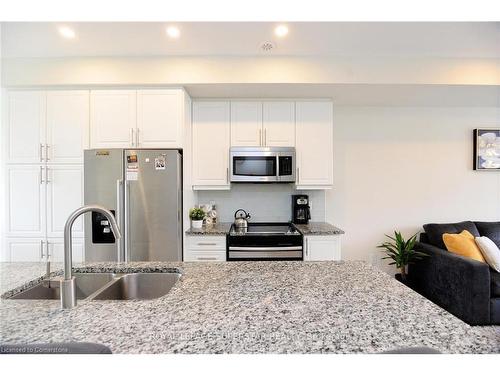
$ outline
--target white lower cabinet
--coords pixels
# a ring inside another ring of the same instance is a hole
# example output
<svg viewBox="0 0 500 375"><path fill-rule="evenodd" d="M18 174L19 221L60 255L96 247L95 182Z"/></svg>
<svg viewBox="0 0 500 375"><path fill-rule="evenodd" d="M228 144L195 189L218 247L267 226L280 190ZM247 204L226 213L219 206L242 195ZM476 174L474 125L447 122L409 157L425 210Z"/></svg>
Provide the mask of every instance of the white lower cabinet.
<svg viewBox="0 0 500 375"><path fill-rule="evenodd" d="M226 236L188 236L186 240L184 256L184 261L226 261Z"/></svg>
<svg viewBox="0 0 500 375"><path fill-rule="evenodd" d="M72 212L83 205L83 166L79 165L54 165L47 167L46 174L47 208L47 237L56 237L63 236L65 222ZM72 233L74 237L83 237L83 221L81 216L74 222Z"/></svg>
<svg viewBox="0 0 500 375"><path fill-rule="evenodd" d="M44 181L45 171L43 165L9 165L6 169L6 230L8 235L15 236L22 236L43 238L45 235L45 223L46 217L45 196L46 186Z"/></svg>
<svg viewBox="0 0 500 375"><path fill-rule="evenodd" d="M324 236L304 236L304 261L336 261L341 260L341 240L340 235Z"/></svg>
<svg viewBox="0 0 500 375"><path fill-rule="evenodd" d="M49 260L52 262L64 262L64 241L60 239L47 239L48 247ZM72 243L72 262L74 263L83 262L84 258L84 239L79 239L73 238Z"/></svg>
<svg viewBox="0 0 500 375"><path fill-rule="evenodd" d="M6 238L4 249L1 255L1 261L10 262L44 262L48 260L52 262L64 262L64 242L62 238L47 239L33 238ZM73 262L83 262L84 258L84 242L83 238L73 238L72 245L72 258Z"/></svg>
<svg viewBox="0 0 500 375"><path fill-rule="evenodd" d="M31 238L7 238L5 242L4 250L2 253L2 261L11 262L40 262L46 260L46 254L47 250L45 241L41 239Z"/></svg>

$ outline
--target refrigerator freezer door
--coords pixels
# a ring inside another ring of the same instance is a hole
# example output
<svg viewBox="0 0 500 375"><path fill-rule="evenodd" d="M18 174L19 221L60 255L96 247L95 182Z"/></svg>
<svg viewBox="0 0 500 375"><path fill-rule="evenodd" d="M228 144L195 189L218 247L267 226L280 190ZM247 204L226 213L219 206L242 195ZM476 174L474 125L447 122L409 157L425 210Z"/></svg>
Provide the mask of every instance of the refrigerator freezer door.
<svg viewBox="0 0 500 375"><path fill-rule="evenodd" d="M119 227L123 229L123 195L122 191L123 187L123 149L95 149L84 151L84 205L95 204L101 205L110 210L114 213L117 219ZM87 213L84 220L85 232L85 261L124 261L124 252L123 241L116 240L112 234L106 220L95 213Z"/></svg>
<svg viewBox="0 0 500 375"><path fill-rule="evenodd" d="M176 150L136 150L125 150L124 156L125 178L125 235L126 241L125 245L126 261L182 261L182 227L181 223L182 211L182 203L181 154Z"/></svg>

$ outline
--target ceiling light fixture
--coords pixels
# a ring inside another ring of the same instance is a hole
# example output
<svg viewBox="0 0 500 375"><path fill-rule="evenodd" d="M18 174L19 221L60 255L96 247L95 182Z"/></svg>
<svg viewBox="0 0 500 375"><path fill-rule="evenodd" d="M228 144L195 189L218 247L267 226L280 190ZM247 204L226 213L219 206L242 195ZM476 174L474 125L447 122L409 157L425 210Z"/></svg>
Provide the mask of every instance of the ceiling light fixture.
<svg viewBox="0 0 500 375"><path fill-rule="evenodd" d="M288 31L288 27L285 25L280 25L276 27L274 31L275 31L275 35L281 38L287 35L289 30Z"/></svg>
<svg viewBox="0 0 500 375"><path fill-rule="evenodd" d="M58 29L59 32L61 36L67 39L74 39L76 35L74 31L70 28L66 26L60 26Z"/></svg>
<svg viewBox="0 0 500 375"><path fill-rule="evenodd" d="M173 26L169 26L166 30L167 34L170 38L178 38L180 35L180 31L177 27Z"/></svg>

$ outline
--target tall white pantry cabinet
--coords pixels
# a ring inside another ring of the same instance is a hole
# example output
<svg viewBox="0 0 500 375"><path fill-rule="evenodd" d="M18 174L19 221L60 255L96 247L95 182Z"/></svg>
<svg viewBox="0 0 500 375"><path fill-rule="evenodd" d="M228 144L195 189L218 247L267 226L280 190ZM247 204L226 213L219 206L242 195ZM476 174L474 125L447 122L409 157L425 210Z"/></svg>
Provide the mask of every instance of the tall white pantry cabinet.
<svg viewBox="0 0 500 375"><path fill-rule="evenodd" d="M6 122L3 130L5 170L5 235L1 256L2 261L62 261L61 247L65 220L72 211L83 204L83 149L89 146L89 93L85 90L64 90L42 91L21 90L8 92ZM83 257L83 224L80 218L73 227L74 246L73 255L75 261L81 261Z"/></svg>

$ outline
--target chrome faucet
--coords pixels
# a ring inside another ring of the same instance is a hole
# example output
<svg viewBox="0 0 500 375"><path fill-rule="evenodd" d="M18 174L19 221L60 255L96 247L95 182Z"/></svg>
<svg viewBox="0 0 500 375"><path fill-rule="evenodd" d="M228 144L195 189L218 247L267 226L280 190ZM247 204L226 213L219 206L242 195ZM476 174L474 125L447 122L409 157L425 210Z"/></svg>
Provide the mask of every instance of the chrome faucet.
<svg viewBox="0 0 500 375"><path fill-rule="evenodd" d="M78 208L67 219L64 229L64 277L60 282L61 307L64 309L69 309L75 307L77 303L76 298L76 288L75 279L72 275L72 227L75 220L84 213L93 211L98 212L105 216L109 222L113 233L116 239L121 238L121 233L114 216L110 211L103 207L98 205L89 205Z"/></svg>

